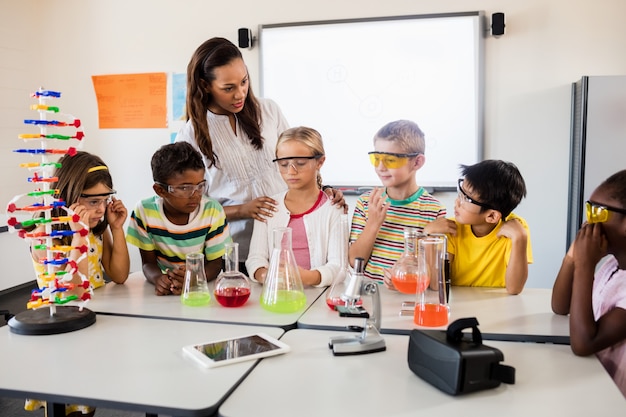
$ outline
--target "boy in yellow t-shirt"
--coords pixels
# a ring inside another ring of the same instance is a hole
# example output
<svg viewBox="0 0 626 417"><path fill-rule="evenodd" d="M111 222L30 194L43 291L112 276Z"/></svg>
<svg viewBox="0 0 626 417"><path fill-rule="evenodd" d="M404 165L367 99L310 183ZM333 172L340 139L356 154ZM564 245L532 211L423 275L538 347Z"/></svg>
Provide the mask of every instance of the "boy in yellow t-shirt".
<svg viewBox="0 0 626 417"><path fill-rule="evenodd" d="M448 251L450 258L451 285L466 286L505 287L509 294L519 294L523 290L528 274L528 264L532 262L532 254L529 229L525 220L511 212L526 194L525 182L516 166L512 163L499 160L486 160L470 166L461 165L463 178L458 180L458 195L455 202L454 219L438 219L427 225L424 229L426 233L446 233L448 240Z"/></svg>

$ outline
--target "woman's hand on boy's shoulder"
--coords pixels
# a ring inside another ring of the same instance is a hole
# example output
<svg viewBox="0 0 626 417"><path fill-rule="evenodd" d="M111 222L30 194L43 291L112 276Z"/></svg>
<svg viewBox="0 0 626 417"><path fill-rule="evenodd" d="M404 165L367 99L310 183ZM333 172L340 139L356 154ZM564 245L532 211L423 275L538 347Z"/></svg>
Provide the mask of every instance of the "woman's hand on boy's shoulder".
<svg viewBox="0 0 626 417"><path fill-rule="evenodd" d="M456 221L442 217L441 217L427 224L424 228L424 233L429 234L448 234L454 236L456 235L457 228Z"/></svg>

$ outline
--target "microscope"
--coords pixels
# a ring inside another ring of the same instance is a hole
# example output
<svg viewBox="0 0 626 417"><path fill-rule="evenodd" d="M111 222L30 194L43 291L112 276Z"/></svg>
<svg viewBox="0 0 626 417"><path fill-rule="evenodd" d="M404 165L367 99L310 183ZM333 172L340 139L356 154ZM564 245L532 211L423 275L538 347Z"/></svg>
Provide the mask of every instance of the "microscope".
<svg viewBox="0 0 626 417"><path fill-rule="evenodd" d="M357 335L339 336L330 338L329 342L329 346L335 356L341 356L372 353L386 350L386 346L385 341L380 334L381 312L379 287L377 283L372 280L365 278L363 272L365 263L363 258L356 258L353 272L343 294L341 294L341 299L346 302L346 310L353 310L357 311L357 316L364 316L359 311L357 304L363 295L367 295L372 296L372 314L365 313L366 321L362 332Z"/></svg>

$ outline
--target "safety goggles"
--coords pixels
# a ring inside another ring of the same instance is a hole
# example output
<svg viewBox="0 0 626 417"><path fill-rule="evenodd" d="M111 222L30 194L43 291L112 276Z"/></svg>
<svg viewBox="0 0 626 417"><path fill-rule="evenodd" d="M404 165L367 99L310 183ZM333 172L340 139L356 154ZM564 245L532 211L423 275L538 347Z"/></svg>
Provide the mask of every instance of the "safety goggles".
<svg viewBox="0 0 626 417"><path fill-rule="evenodd" d="M626 215L626 209L621 208L617 208L605 205L600 204L592 201L586 201L585 208L586 206L586 215L588 223L603 223L609 220L609 212L614 212Z"/></svg>
<svg viewBox="0 0 626 417"><path fill-rule="evenodd" d="M420 152L414 153L406 153L402 154L398 153L380 152L373 151L368 153L371 164L375 167L379 166L381 161L385 168L390 169L396 169L401 167L407 164L409 158L415 157L421 154Z"/></svg>
<svg viewBox="0 0 626 417"><path fill-rule="evenodd" d="M299 171L304 170L310 167L310 160L316 160L322 157L324 155L315 155L311 156L300 156L277 158L272 161L277 163L280 173L287 173L291 167L298 173Z"/></svg>
<svg viewBox="0 0 626 417"><path fill-rule="evenodd" d="M98 194L81 194L80 197L82 199L81 203L90 210L94 210L99 208L103 203L105 208L112 202L112 196L117 193L115 190L111 190L110 192Z"/></svg>
<svg viewBox="0 0 626 417"><path fill-rule="evenodd" d="M172 185L156 182L156 184L164 188L170 194L175 197L184 198L188 198L192 197L196 193L203 194L208 186L205 180L199 183L194 185L192 184Z"/></svg>
<svg viewBox="0 0 626 417"><path fill-rule="evenodd" d="M464 180L462 179L458 179L458 197L459 201L462 205L466 203L473 204L485 209L492 209L491 205L484 203L478 201L472 198L463 190L463 186Z"/></svg>

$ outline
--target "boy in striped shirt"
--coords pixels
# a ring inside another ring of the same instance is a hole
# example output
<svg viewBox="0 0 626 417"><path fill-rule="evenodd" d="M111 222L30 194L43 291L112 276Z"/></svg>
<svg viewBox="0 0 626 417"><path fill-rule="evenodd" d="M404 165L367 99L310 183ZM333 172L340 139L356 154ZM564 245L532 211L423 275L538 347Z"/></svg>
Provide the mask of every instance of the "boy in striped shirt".
<svg viewBox="0 0 626 417"><path fill-rule="evenodd" d="M389 288L393 288L389 274L390 269L403 253L404 247L404 227L417 228L420 233L426 225L436 219L446 217L446 211L442 204L416 182L415 173L425 164L425 142L423 133L416 123L406 120L398 120L383 126L374 137L374 151L369 153L370 160L383 184L383 188L376 188L361 195L356 204L351 224L349 258L352 265L356 256L366 260L365 276L385 283Z"/></svg>
<svg viewBox="0 0 626 417"><path fill-rule="evenodd" d="M184 281L186 255L190 253L205 253L205 270L208 281L215 279L222 268L222 259L225 249L225 244L231 241L225 214L222 206L215 200L206 195L205 166L201 155L187 142L178 142L162 146L152 157L151 164L154 182L153 189L157 195L140 201L131 215L126 237L127 241L139 248L142 261L142 270L147 280L153 284L157 295L180 295Z"/></svg>

